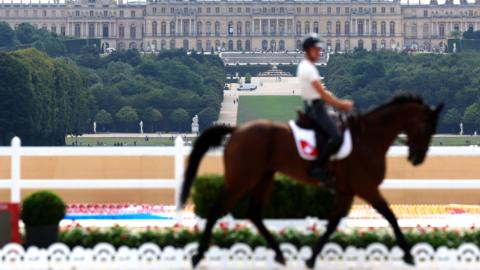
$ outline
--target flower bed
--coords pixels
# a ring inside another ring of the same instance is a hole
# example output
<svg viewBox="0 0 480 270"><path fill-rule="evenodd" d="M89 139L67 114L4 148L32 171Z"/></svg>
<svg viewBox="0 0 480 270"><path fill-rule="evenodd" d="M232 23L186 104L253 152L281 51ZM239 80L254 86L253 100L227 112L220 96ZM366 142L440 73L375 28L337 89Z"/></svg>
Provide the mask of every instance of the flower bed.
<svg viewBox="0 0 480 270"><path fill-rule="evenodd" d="M64 243L70 247L81 246L90 248L102 242L110 243L115 247L126 246L134 249L145 243L153 243L162 248L168 246L181 248L192 242L197 242L201 233L197 227L189 228L178 226L171 228L148 228L144 230L130 230L123 227L115 226L108 229L85 228L78 226L72 226L61 231L59 241ZM419 228L404 230L407 239L411 245L419 243L427 243L436 248L443 246L450 248L456 248L465 243L472 243L480 247L480 230L473 228L462 231L458 230L429 228ZM395 245L394 237L387 229L367 229L363 230L354 230L350 232L336 232L330 241L344 247L350 246L360 248L364 248L373 243L380 243L390 248ZM230 229L224 222L212 234L212 245L228 248L237 243L244 243L253 248L266 245L264 239L248 226L240 226ZM312 227L305 230L287 229L276 232L272 232L277 240L281 243L289 243L299 248L303 246L312 246L322 232Z"/></svg>

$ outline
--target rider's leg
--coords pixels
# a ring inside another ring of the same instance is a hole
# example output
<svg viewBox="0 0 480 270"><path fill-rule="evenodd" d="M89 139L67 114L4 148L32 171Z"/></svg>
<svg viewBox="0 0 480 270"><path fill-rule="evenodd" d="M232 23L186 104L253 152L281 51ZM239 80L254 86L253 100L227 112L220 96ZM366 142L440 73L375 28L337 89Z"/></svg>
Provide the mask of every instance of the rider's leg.
<svg viewBox="0 0 480 270"><path fill-rule="evenodd" d="M327 137L327 141L325 145L317 144L318 153L318 157L314 162L310 174L311 176L323 180L329 175L326 172L325 167L331 155L337 152L340 147L342 143L342 138L340 133L336 125L330 117L327 112L323 101L317 101L312 103L308 110L308 114L311 119L315 121L317 125Z"/></svg>

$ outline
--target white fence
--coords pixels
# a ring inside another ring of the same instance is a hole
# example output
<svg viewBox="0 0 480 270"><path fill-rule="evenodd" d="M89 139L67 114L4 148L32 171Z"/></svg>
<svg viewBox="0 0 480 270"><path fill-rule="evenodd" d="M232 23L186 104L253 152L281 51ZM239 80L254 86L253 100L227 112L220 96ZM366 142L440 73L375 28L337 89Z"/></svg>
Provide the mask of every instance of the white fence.
<svg viewBox="0 0 480 270"><path fill-rule="evenodd" d="M11 190L11 202L20 202L21 189L43 188L60 189L127 189L131 188L140 189L174 189L177 201L184 170L184 157L190 153L191 147L185 147L181 137L177 137L174 146L160 147L22 147L19 137L12 140L11 147L0 147L0 156L9 156L11 160L11 180L0 180L0 188ZM58 179L54 180L46 179L24 180L21 175L21 156L174 156L174 178L170 179L118 179L114 181L102 179L72 179L64 180ZM445 179L387 179L381 186L385 189L480 189L480 179L457 179L453 180ZM429 156L480 156L480 148L476 147L430 147ZM404 147L391 147L388 153L389 156L406 156L408 149ZM208 153L212 155L221 155L223 151L219 150Z"/></svg>
<svg viewBox="0 0 480 270"><path fill-rule="evenodd" d="M112 245L105 243L98 244L93 248L76 247L72 250L64 244L56 243L46 249L40 249L33 247L26 250L19 244L9 244L0 249L0 269L123 269L191 269L190 262L191 256L196 253L197 244L190 244L183 248L166 247L162 249L155 244L147 243L137 248L122 247L115 249ZM317 259L317 269L410 269L402 261L403 253L397 246L390 250L384 244L374 243L364 248L349 247L345 249L334 243L329 243L324 248ZM274 262L274 252L264 247L251 248L247 245L239 243L227 249L211 247L207 253L201 265L212 269L278 269L279 265ZM417 265L417 269L478 269L480 262L480 252L478 247L473 244L466 243L455 249L440 247L436 250L428 244L421 243L414 246L411 251ZM308 247L297 248L291 244L282 244L281 249L287 261L287 269L304 269L304 261L310 257L312 250Z"/></svg>

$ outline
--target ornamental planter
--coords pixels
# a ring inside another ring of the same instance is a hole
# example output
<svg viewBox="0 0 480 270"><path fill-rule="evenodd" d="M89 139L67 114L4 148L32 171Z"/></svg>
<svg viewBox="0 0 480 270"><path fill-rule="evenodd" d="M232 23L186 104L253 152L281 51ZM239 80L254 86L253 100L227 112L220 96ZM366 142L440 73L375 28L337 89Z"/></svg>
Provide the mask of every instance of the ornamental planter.
<svg viewBox="0 0 480 270"><path fill-rule="evenodd" d="M59 226L57 225L51 225L47 226L25 226L25 235L26 233L25 239L26 243L25 243L27 247L34 246L40 248L47 248L53 243L57 242L58 238Z"/></svg>

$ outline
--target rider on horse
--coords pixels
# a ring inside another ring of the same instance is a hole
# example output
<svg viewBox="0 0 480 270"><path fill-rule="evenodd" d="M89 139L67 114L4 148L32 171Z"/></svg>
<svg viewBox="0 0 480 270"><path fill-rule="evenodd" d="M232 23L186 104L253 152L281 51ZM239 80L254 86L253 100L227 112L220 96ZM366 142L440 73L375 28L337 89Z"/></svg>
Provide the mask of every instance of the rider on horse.
<svg viewBox="0 0 480 270"><path fill-rule="evenodd" d="M320 75L315 65L321 54L320 40L317 35L311 34L305 38L302 45L305 57L298 66L297 71L297 77L299 81L301 89L301 96L304 101L306 114L315 122L318 127L327 137L326 144L321 147L321 144L317 142L317 147L318 155L309 172L310 177L324 181L328 180L328 174L326 170L326 165L331 155L337 152L342 143L342 137L334 122L329 116L325 107L325 103L334 107L339 110L346 112L350 111L354 103L350 100L344 100L336 98L329 90L327 90L321 80Z"/></svg>

